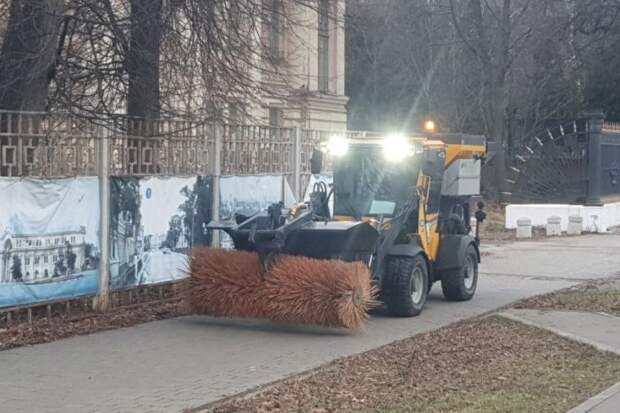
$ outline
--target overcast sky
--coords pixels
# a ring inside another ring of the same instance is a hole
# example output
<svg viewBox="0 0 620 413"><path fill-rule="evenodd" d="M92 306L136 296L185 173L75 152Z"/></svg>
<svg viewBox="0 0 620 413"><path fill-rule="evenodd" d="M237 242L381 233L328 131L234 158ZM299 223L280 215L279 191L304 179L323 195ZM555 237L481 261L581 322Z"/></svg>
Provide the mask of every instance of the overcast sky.
<svg viewBox="0 0 620 413"><path fill-rule="evenodd" d="M98 245L99 211L99 186L97 177L81 177L75 178L44 180L23 179L15 178L0 178L0 199L7 202L0 202L0 236L7 230L23 234L39 234L54 233L79 230L81 226L86 226L86 242Z"/></svg>
<svg viewBox="0 0 620 413"><path fill-rule="evenodd" d="M196 180L194 177L184 178L170 177L172 178L151 177L140 181L141 211L145 234L164 234L168 231L170 218L176 214L180 214L178 207L186 200L185 196L180 193L181 189L187 185L191 190ZM150 188L150 197L147 197L147 192Z"/></svg>

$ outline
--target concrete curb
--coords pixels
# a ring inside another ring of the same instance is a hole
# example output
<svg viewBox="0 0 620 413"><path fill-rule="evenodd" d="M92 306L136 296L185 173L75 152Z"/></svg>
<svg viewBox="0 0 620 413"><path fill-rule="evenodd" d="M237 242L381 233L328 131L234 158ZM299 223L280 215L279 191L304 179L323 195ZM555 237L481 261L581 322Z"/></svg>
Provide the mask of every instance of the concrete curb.
<svg viewBox="0 0 620 413"><path fill-rule="evenodd" d="M586 401L580 405L568 411L567 413L585 413L593 411L598 406L604 403L611 398L620 393L620 382Z"/></svg>
<svg viewBox="0 0 620 413"><path fill-rule="evenodd" d="M585 344L589 345L601 351L609 352L620 355L620 350L602 343L597 342L587 338L570 333L565 332L561 330L528 320L510 313L504 312L500 312L496 315L518 322L551 332L562 337Z"/></svg>

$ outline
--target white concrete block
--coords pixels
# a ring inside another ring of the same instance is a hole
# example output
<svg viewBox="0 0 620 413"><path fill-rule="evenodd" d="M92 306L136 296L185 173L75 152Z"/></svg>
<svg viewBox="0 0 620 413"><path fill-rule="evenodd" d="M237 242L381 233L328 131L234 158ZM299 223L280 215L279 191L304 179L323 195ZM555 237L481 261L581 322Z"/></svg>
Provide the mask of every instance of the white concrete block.
<svg viewBox="0 0 620 413"><path fill-rule="evenodd" d="M580 216L569 216L568 221L567 234L570 235L581 235L583 231L583 218Z"/></svg>
<svg viewBox="0 0 620 413"><path fill-rule="evenodd" d="M528 218L521 218L517 220L517 233L516 235L518 239L523 239L532 238L532 227L531 220Z"/></svg>
<svg viewBox="0 0 620 413"><path fill-rule="evenodd" d="M558 216L562 218L562 230L566 232L568 220L568 216L573 215L581 215L582 206L576 205L542 204L515 204L506 206L506 228L513 229L517 227L517 219L524 217L530 218L533 226L545 227L547 223L547 219L552 216Z"/></svg>
<svg viewBox="0 0 620 413"><path fill-rule="evenodd" d="M547 219L546 230L546 234L548 237L555 236L561 236L562 234L562 229L561 225L562 221L561 217L557 216L552 216Z"/></svg>
<svg viewBox="0 0 620 413"><path fill-rule="evenodd" d="M511 229L517 228L517 219L525 217L531 218L533 226L546 226L548 217L556 216L561 218L561 231L568 231L569 219L570 216L581 216L583 219L583 231L602 233L608 232L609 228L620 225L620 203L613 203L598 207L583 206L579 205L539 204L514 204L506 207L506 228Z"/></svg>

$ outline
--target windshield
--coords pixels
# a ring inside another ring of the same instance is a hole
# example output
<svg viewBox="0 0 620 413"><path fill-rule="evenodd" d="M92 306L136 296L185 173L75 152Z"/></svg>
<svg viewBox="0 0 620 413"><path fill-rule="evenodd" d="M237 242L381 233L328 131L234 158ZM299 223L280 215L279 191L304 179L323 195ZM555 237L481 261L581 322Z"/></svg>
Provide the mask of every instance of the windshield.
<svg viewBox="0 0 620 413"><path fill-rule="evenodd" d="M357 144L351 146L348 153L344 156L336 159L334 166L334 214L339 215L344 215L356 217L369 216L392 216L415 195L415 189L419 168L419 162L413 157L400 162L390 162L385 159L381 145L367 145Z"/></svg>

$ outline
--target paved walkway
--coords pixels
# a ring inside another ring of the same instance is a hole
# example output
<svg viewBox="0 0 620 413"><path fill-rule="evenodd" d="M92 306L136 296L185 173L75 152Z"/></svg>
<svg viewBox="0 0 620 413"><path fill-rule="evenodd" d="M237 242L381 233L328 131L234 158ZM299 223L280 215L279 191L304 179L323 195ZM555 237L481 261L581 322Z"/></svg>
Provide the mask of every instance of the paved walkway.
<svg viewBox="0 0 620 413"><path fill-rule="evenodd" d="M544 310L511 309L500 313L505 317L551 331L556 334L591 345L601 350L620 354L620 317L603 314L566 311ZM620 382L600 394L588 400L579 406L569 411L568 413L618 413L620 409Z"/></svg>
<svg viewBox="0 0 620 413"><path fill-rule="evenodd" d="M589 344L601 350L620 354L620 317L609 315L594 313L586 313L571 311L537 310L519 309L511 309L502 313L502 314L514 319L549 330L557 334L571 339Z"/></svg>
<svg viewBox="0 0 620 413"><path fill-rule="evenodd" d="M620 410L620 382L615 385L573 409L572 409L567 413L618 413Z"/></svg>
<svg viewBox="0 0 620 413"><path fill-rule="evenodd" d="M353 332L296 326L276 325L264 321L217 320L206 317L187 317L144 324L136 327L72 338L52 343L0 352L0 410L10 412L179 412L185 408L194 407L325 364L339 357L357 353L489 311L522 298L563 288L587 279L615 276L620 270L620 235L554 239L550 241L485 246L478 293L472 302L448 303L443 300L440 288L434 287L427 307L420 317L409 319L373 317L366 331Z"/></svg>

